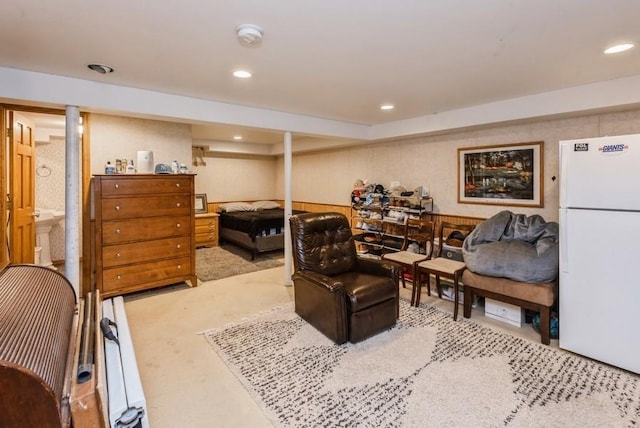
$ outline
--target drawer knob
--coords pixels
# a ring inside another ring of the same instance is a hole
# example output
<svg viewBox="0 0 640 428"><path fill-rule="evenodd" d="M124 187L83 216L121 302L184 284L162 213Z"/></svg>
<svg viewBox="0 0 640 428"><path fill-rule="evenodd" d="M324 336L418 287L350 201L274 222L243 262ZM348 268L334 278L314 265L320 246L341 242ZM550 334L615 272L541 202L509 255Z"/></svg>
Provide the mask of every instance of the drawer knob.
<svg viewBox="0 0 640 428"><path fill-rule="evenodd" d="M179 265L181 264L177 265L177 269L181 269L181 265Z"/></svg>
<svg viewBox="0 0 640 428"><path fill-rule="evenodd" d="M121 256L121 255L118 251L118 253L116 253L116 256L115 254L116 258L122 257Z"/></svg>
<svg viewBox="0 0 640 428"><path fill-rule="evenodd" d="M115 210L118 211L120 210L120 206L118 204L116 207L115 205Z"/></svg>
<svg viewBox="0 0 640 428"><path fill-rule="evenodd" d="M121 275L117 275L116 279L117 278L119 281L121 279Z"/></svg>
<svg viewBox="0 0 640 428"><path fill-rule="evenodd" d="M178 222L176 225L177 228L180 228L181 226L180 222L179 224Z"/></svg>
<svg viewBox="0 0 640 428"><path fill-rule="evenodd" d="M176 187L180 187L180 183L176 183Z"/></svg>
<svg viewBox="0 0 640 428"><path fill-rule="evenodd" d="M181 248L181 244L177 244L176 246L178 250L179 249Z"/></svg>
<svg viewBox="0 0 640 428"><path fill-rule="evenodd" d="M120 229L116 229L115 232L116 234L120 234Z"/></svg>
<svg viewBox="0 0 640 428"><path fill-rule="evenodd" d="M119 189L119 184L115 184L114 187L115 189Z"/></svg>
<svg viewBox="0 0 640 428"><path fill-rule="evenodd" d="M180 207L182 205L179 203L180 202L176 203L176 207Z"/></svg>

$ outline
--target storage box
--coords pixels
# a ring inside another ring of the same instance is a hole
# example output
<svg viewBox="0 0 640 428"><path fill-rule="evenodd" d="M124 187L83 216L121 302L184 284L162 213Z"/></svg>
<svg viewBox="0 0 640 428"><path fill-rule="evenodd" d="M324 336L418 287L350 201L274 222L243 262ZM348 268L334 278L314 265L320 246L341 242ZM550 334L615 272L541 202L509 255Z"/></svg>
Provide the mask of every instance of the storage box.
<svg viewBox="0 0 640 428"><path fill-rule="evenodd" d="M447 300L454 301L453 284L446 281L441 280L441 288L442 298ZM459 304L464 304L464 288L463 284L459 283ZM475 294L472 304L472 308L476 308L479 301L479 297ZM437 289L431 292L433 293L437 293ZM431 282L435 284L435 281Z"/></svg>
<svg viewBox="0 0 640 428"><path fill-rule="evenodd" d="M525 323L525 312L521 307L487 298L485 300L485 316L489 318L495 319L517 327L522 327Z"/></svg>

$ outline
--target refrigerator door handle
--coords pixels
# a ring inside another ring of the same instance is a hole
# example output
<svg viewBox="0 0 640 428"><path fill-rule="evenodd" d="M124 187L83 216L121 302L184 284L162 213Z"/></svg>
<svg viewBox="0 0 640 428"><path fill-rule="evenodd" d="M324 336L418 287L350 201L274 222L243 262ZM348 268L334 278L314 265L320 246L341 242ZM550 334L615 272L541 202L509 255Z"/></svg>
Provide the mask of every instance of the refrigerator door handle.
<svg viewBox="0 0 640 428"><path fill-rule="evenodd" d="M568 144L564 143L560 145L559 155L560 163L560 169L559 192L559 204L560 208L567 208L566 193L565 189L568 181L568 178L566 172L567 161L566 148Z"/></svg>
<svg viewBox="0 0 640 428"><path fill-rule="evenodd" d="M562 225L559 229L560 233L559 234L560 258L559 263L561 271L566 273L569 272L568 265L568 248L569 243L567 239L568 230L568 222L567 220L568 210L562 208L559 212L559 224Z"/></svg>

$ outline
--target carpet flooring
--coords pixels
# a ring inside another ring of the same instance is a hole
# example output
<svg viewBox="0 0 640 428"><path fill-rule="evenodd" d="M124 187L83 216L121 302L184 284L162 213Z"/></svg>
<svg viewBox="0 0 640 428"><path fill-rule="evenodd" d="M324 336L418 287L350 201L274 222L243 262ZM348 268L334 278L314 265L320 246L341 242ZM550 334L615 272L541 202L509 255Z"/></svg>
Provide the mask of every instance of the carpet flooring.
<svg viewBox="0 0 640 428"><path fill-rule="evenodd" d="M256 255L255 260L252 261L250 252L232 244L225 243L223 246L196 249L196 275L200 281L209 281L280 266L284 264L283 256L283 251L275 251Z"/></svg>
<svg viewBox="0 0 640 428"><path fill-rule="evenodd" d="M336 345L296 315L291 304L257 315L233 325L203 333L209 343L240 381L276 427L494 427L499 426L522 427L628 427L640 425L640 376L559 350L493 330L465 319L454 322L450 313L426 305L416 308L401 300L401 318L395 327L358 344Z"/></svg>

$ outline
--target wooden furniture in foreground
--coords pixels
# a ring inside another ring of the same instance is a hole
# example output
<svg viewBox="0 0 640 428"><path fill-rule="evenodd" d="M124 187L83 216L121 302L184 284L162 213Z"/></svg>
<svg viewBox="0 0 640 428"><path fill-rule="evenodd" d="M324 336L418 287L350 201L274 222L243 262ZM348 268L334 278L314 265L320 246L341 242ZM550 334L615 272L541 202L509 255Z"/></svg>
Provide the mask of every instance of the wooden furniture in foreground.
<svg viewBox="0 0 640 428"><path fill-rule="evenodd" d="M34 427L68 427L71 423L69 396L71 392L73 367L77 362L74 358L81 317L72 285L58 272L47 268L33 265L13 265L3 270L0 275L0 425L11 427L25 426Z"/></svg>
<svg viewBox="0 0 640 428"><path fill-rule="evenodd" d="M104 298L186 281L196 287L194 232L195 226L194 175L137 174L133 175L98 175L93 178L93 185L95 208L96 240L96 286Z"/></svg>
<svg viewBox="0 0 640 428"><path fill-rule="evenodd" d="M195 214L195 247L211 247L218 246L218 222L219 214L214 213Z"/></svg>
<svg viewBox="0 0 640 428"><path fill-rule="evenodd" d="M466 232L464 235L467 235L476 227L472 225L454 224L447 222L441 222L438 235L439 248L437 257L433 259L421 262L417 265L415 282L412 297L412 301L417 307L420 301L421 283L423 275L426 276L427 290L430 296L430 275L433 274L436 279L436 285L439 297L441 297L441 289L440 278L445 277L453 280L454 306L454 312L453 319L457 320L459 297L459 282L462 274L466 267L465 263L463 262L442 257L443 245L447 239L444 235L444 230Z"/></svg>
<svg viewBox="0 0 640 428"><path fill-rule="evenodd" d="M557 283L528 283L515 281L505 278L499 278L482 275L466 270L461 277L464 284L464 318L471 318L471 306L474 296L477 295L515 305L540 313L540 321L541 343L548 345L550 341L550 311L556 299L557 293Z"/></svg>

